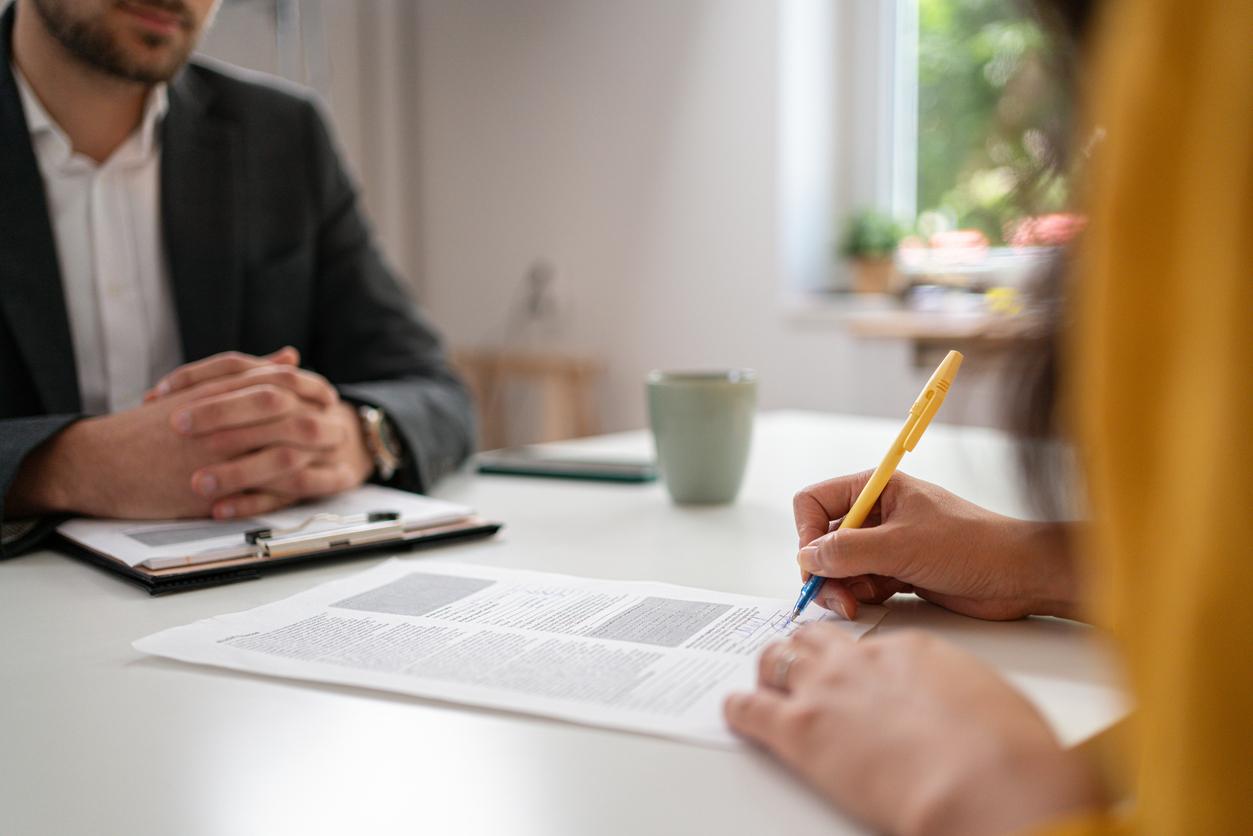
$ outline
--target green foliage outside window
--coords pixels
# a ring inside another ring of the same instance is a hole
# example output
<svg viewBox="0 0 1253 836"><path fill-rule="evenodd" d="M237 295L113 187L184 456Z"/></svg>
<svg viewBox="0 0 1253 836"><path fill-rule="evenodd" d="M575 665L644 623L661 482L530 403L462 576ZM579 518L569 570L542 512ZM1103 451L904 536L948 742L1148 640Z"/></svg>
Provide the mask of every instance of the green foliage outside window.
<svg viewBox="0 0 1253 836"><path fill-rule="evenodd" d="M1007 242L1014 222L1023 216L1058 211L1065 207L1066 187L1059 176L1042 174L1054 165L1062 137L1057 134L1065 119L1062 102L1044 64L1045 37L1036 23L1022 14L1019 3L1012 0L919 0L919 115L917 206L920 212L937 211L954 228L978 228L994 246Z"/></svg>

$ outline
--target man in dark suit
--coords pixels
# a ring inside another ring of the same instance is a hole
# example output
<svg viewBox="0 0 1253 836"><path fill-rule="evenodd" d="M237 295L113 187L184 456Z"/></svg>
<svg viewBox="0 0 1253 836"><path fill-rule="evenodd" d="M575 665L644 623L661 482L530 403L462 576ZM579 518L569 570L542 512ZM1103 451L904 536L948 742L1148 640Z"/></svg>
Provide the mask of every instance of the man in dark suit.
<svg viewBox="0 0 1253 836"><path fill-rule="evenodd" d="M383 263L319 114L307 98L186 59L215 8L215 0L15 0L0 17L0 513L7 555L28 547L65 513L119 517L244 516L353 487L369 478L420 491L466 458L472 446L472 414L466 391L447 365L438 341Z"/></svg>

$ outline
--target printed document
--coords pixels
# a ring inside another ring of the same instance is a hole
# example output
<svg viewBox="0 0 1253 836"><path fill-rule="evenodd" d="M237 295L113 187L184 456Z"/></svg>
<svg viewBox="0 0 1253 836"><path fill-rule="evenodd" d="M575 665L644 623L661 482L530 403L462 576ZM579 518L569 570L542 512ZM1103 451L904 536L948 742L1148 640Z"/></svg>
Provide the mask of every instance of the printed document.
<svg viewBox="0 0 1253 836"><path fill-rule="evenodd" d="M752 689L756 679L756 659L764 645L787 636L797 627L787 622L792 602L656 583L611 581L463 564L395 560L266 606L170 629L135 642L137 651L184 661L276 676L364 687L725 746L736 741L722 719L722 701L731 691ZM801 617L800 624L826 617L855 637L869 631L887 610L867 604L853 623L812 607Z"/></svg>

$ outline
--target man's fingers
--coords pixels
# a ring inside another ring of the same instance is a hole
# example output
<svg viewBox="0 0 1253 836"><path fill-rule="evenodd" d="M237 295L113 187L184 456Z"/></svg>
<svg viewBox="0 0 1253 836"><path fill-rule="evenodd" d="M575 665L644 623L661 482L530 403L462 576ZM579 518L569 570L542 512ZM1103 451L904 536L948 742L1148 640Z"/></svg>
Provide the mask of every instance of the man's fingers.
<svg viewBox="0 0 1253 836"><path fill-rule="evenodd" d="M271 354L260 357L232 351L219 354L181 366L160 379L144 400L149 400L162 397L221 376L237 374L262 365L274 364L298 366L300 358L298 350L290 346L286 346Z"/></svg>
<svg viewBox="0 0 1253 836"><path fill-rule="evenodd" d="M258 385L271 385L285 389L314 404L321 406L330 406L339 401L338 392L322 375L290 365L269 363L243 371L236 375L219 378L215 381L220 387L210 383L204 386L205 395Z"/></svg>
<svg viewBox="0 0 1253 836"><path fill-rule="evenodd" d="M299 353L293 347L287 346L269 355L262 357L232 351L220 353L204 359L183 365L161 378L150 391L146 400L165 396L222 376L237 374L252 368L272 363L295 365L299 363Z"/></svg>
<svg viewBox="0 0 1253 836"><path fill-rule="evenodd" d="M234 427L245 426L275 420L293 411L300 402L298 396L286 389L268 384L260 384L220 395L193 401L171 413L170 420L174 429L185 435L202 435Z"/></svg>
<svg viewBox="0 0 1253 836"><path fill-rule="evenodd" d="M227 519L254 516L289 506L298 501L297 497L261 491L236 494L215 502L212 507L212 516L217 519Z"/></svg>
<svg viewBox="0 0 1253 836"><path fill-rule="evenodd" d="M341 463L336 464L316 465L305 468L275 480L266 485L266 490L299 498L318 497L332 495L356 487L359 481L348 465Z"/></svg>
<svg viewBox="0 0 1253 836"><path fill-rule="evenodd" d="M204 381L180 392L179 396L188 404L253 386L268 385L287 390L314 406L325 407L339 402L338 392L330 382L317 373L292 366L268 363L235 374L227 375Z"/></svg>
<svg viewBox="0 0 1253 836"><path fill-rule="evenodd" d="M278 444L325 452L335 448L345 441L345 430L342 424L334 420L330 414L321 410L299 410L294 413L274 421L227 429L211 433L205 440L210 449L228 456L236 456L246 452Z"/></svg>
<svg viewBox="0 0 1253 836"><path fill-rule="evenodd" d="M202 496L215 499L263 486L304 469L315 459L316 453L287 446L274 446L230 461L201 468L192 475L191 484L193 491Z"/></svg>

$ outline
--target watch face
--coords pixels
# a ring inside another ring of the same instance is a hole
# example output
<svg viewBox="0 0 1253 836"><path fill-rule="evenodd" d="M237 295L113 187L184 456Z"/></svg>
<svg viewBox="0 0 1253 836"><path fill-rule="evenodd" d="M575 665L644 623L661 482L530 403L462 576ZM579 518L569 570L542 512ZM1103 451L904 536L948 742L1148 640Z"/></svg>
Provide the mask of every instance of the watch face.
<svg viewBox="0 0 1253 836"><path fill-rule="evenodd" d="M401 463L403 448L391 423L381 409L363 404L359 409L362 422L362 427L370 453L374 461L376 474L384 481L390 480Z"/></svg>
<svg viewBox="0 0 1253 836"><path fill-rule="evenodd" d="M382 445L388 453L399 460L403 451L399 438L391 421L384 415L380 414L379 431L379 437Z"/></svg>

